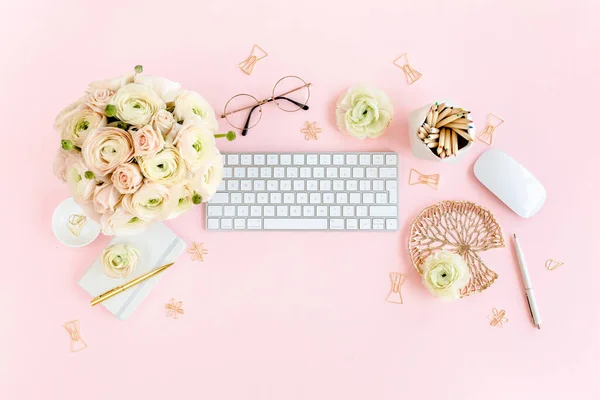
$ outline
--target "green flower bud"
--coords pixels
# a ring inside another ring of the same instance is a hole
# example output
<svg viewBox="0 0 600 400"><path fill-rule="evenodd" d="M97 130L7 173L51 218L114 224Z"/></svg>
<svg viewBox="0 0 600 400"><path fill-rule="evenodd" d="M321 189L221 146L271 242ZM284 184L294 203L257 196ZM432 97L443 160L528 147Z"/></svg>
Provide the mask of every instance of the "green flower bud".
<svg viewBox="0 0 600 400"><path fill-rule="evenodd" d="M84 175L86 179L90 180L94 178L95 176L93 172L91 171L86 171Z"/></svg>
<svg viewBox="0 0 600 400"><path fill-rule="evenodd" d="M214 137L217 138L225 138L229 141L232 141L236 139L236 133L232 131L229 131L225 134L215 134Z"/></svg>
<svg viewBox="0 0 600 400"><path fill-rule="evenodd" d="M138 74L142 73L143 71L143 66L141 65L136 65L134 68L135 72Z"/></svg>
<svg viewBox="0 0 600 400"><path fill-rule="evenodd" d="M117 111L115 106L111 104L108 104L105 109L105 114L109 117L113 117L115 116Z"/></svg>
<svg viewBox="0 0 600 400"><path fill-rule="evenodd" d="M70 140L61 140L61 145L62 149L67 150L73 150L75 147L72 141Z"/></svg>
<svg viewBox="0 0 600 400"><path fill-rule="evenodd" d="M128 126L128 124L126 124L126 123L122 121L118 121L117 123L117 127L123 130L127 130Z"/></svg>
<svg viewBox="0 0 600 400"><path fill-rule="evenodd" d="M197 205L198 204L202 203L202 195L201 197L198 193L194 192L194 194L192 198L192 202Z"/></svg>

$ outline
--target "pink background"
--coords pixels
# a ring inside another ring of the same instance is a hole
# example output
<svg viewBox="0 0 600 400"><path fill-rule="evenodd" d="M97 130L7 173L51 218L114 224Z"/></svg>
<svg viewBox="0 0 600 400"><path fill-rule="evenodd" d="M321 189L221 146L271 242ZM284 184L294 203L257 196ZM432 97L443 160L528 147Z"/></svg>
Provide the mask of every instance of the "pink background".
<svg viewBox="0 0 600 400"><path fill-rule="evenodd" d="M0 101L2 137L2 287L0 294L4 322L0 331L0 399L289 399L563 399L575 394L580 399L599 399L600 317L597 292L600 286L598 215L597 128L600 55L597 0L498 1L484 0L426 1L232 1L3 1L0 10ZM309 111L287 114L272 106L265 107L263 121L245 138L221 145L224 151L398 151L402 158L400 231L396 233L207 233L203 227L203 206L167 224L186 241L203 241L210 252L205 263L192 263L185 254L128 321L121 322L101 308L90 308L88 295L75 284L109 239L103 236L86 248L68 250L53 237L49 220L54 207L70 194L50 170L59 139L52 127L54 116L63 106L80 96L89 81L122 74L141 63L148 74L167 76L204 95L217 110L235 93L249 92L266 98L274 81L287 74L298 74L314 84ZM508 247L485 252L484 259L501 277L484 293L449 304L439 302L424 290L405 250L410 221L425 207L443 199L471 200L489 208L500 222ZM480 129L491 111L507 122L495 132L494 147L505 150L531 170L548 189L548 201L539 214L528 220L519 218L477 182L472 173L473 162L488 146L478 142L461 162L453 167L412 158L406 131L408 112L430 101L448 98L471 110ZM347 87L363 81L384 89L394 101L396 114L388 133L380 139L360 141L340 134L332 116L336 97ZM541 331L532 328L509 236L517 231L527 256L544 323ZM403 305L386 304L390 270L407 273ZM443 175L440 191L406 184L409 168ZM89 349L72 355L63 322L78 318ZM270 53L248 77L237 68L256 42ZM424 77L411 87L392 60L408 51L412 64ZM164 317L164 305L172 296L184 302L185 315L177 321ZM324 131L319 141L305 141L300 131L305 120L318 121ZM487 318L493 307L505 309L510 322L502 329L489 327ZM543 265L548 257L564 261L565 265L550 273Z"/></svg>

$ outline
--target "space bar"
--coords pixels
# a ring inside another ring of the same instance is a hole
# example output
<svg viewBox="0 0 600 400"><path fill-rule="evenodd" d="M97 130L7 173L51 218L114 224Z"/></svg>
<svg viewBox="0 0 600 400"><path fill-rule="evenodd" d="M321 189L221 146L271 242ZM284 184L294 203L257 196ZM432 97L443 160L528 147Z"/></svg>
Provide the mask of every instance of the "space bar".
<svg viewBox="0 0 600 400"><path fill-rule="evenodd" d="M327 219L264 219L263 224L263 229L266 230L325 230L328 228Z"/></svg>

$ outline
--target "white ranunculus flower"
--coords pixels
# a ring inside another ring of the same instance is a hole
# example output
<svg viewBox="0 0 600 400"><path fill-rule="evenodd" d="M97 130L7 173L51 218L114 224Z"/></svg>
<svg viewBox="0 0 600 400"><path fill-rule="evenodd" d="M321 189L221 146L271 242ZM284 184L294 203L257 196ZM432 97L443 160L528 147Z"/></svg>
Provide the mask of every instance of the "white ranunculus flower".
<svg viewBox="0 0 600 400"><path fill-rule="evenodd" d="M213 134L207 126L203 124L190 124L186 123L178 132L173 144L177 147L181 156L185 162L188 170L193 173L198 172L204 161L214 156L217 150L215 138Z"/></svg>
<svg viewBox="0 0 600 400"><path fill-rule="evenodd" d="M120 120L128 124L140 127L149 123L154 115L159 110L165 108L165 102L160 98L156 92L149 87L138 83L131 83L124 86L115 93L111 98L110 105L115 106L115 117Z"/></svg>
<svg viewBox="0 0 600 400"><path fill-rule="evenodd" d="M215 194L223 176L223 164L222 157L218 150L215 150L215 154L204 162L200 168L191 178L192 184L196 193L201 196L203 202L209 201L211 197Z"/></svg>
<svg viewBox="0 0 600 400"><path fill-rule="evenodd" d="M166 218L172 211L174 207L174 199L168 187L161 184L148 182L143 184L137 192L125 196L121 202L125 210L135 216L146 221L162 220Z"/></svg>
<svg viewBox="0 0 600 400"><path fill-rule="evenodd" d="M218 129L218 125L213 108L210 105L205 99L196 92L192 91L182 91L175 99L174 104L175 102L174 116L178 121L193 120L198 120L204 123L214 132Z"/></svg>
<svg viewBox="0 0 600 400"><path fill-rule="evenodd" d="M460 298L460 290L467 285L471 277L469 268L462 257L454 253L442 250L440 250L427 257L421 267L421 271L422 281L425 287L435 296L439 297L444 300L452 300Z"/></svg>
<svg viewBox="0 0 600 400"><path fill-rule="evenodd" d="M387 95L380 89L363 86L353 86L346 93L342 94L338 100L336 108L336 121L339 129L343 132L360 139L368 138L375 138L382 135L391 122L393 115L393 106Z"/></svg>
<svg viewBox="0 0 600 400"><path fill-rule="evenodd" d="M90 132L97 128L106 126L107 120L105 116L96 112L85 104L81 103L78 104L74 103L61 111L55 120L55 128L60 134L62 140L70 140L76 147L81 147Z"/></svg>
<svg viewBox="0 0 600 400"><path fill-rule="evenodd" d="M99 176L105 176L114 171L119 165L128 161L133 157L134 148L131 134L121 129L114 127L105 127L94 130L86 139L82 148L82 154L90 170Z"/></svg>
<svg viewBox="0 0 600 400"><path fill-rule="evenodd" d="M186 173L185 164L177 149L173 147L167 146L162 151L152 156L137 157L137 161L144 176L151 182L167 185L171 185L179 183L184 178Z"/></svg>
<svg viewBox="0 0 600 400"><path fill-rule="evenodd" d="M121 244L116 244L106 247L103 251L100 258L104 268L104 273L108 276L114 278L124 278L129 276L133 272L137 265L139 257L139 253L134 247L120 243Z"/></svg>
<svg viewBox="0 0 600 400"><path fill-rule="evenodd" d="M88 91L99 89L106 89L115 92L122 88L124 86L130 83L133 83L134 79L134 74L129 74L123 76L111 79L95 81L90 83L88 86Z"/></svg>
<svg viewBox="0 0 600 400"><path fill-rule="evenodd" d="M84 203L89 202L92 200L97 183L92 173L88 169L81 155L82 154L71 154L66 164L64 171L64 175L68 186L75 201L79 203Z"/></svg>
<svg viewBox="0 0 600 400"><path fill-rule="evenodd" d="M174 198L175 206L173 210L169 215L168 219L172 219L189 210L193 207L194 203L193 202L194 190L192 185L189 180L185 179L182 182L172 187L171 188L171 194Z"/></svg>
<svg viewBox="0 0 600 400"><path fill-rule="evenodd" d="M139 218L126 210L121 205L118 206L113 213L108 213L102 214L99 220L102 228L102 232L106 235L114 235L125 236L134 235L147 229L151 224L151 222ZM87 212L85 214L89 216Z"/></svg>
<svg viewBox="0 0 600 400"><path fill-rule="evenodd" d="M170 80L165 78L152 76L140 75L135 75L134 82L147 86L152 89L162 98L165 103L172 102L179 93L181 89L181 84Z"/></svg>

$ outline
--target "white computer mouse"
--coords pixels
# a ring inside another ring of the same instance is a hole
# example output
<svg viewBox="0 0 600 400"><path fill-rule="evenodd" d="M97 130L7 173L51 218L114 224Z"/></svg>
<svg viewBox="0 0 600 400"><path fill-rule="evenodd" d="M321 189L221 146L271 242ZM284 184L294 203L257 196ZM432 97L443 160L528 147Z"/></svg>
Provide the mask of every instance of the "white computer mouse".
<svg viewBox="0 0 600 400"><path fill-rule="evenodd" d="M541 208L546 200L547 194L545 188L528 170L504 152L496 149L490 149L481 155L476 162L474 166L474 173L478 180L518 215L524 218L528 218L536 214Z"/></svg>

